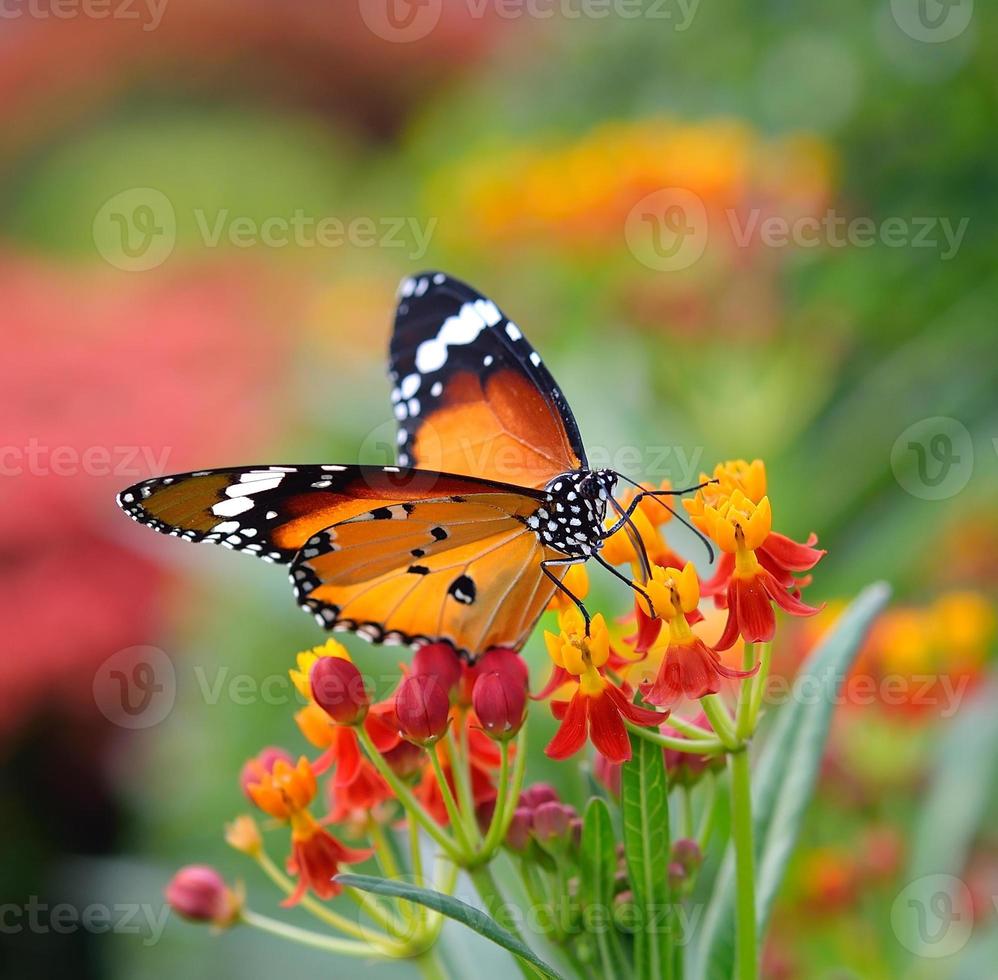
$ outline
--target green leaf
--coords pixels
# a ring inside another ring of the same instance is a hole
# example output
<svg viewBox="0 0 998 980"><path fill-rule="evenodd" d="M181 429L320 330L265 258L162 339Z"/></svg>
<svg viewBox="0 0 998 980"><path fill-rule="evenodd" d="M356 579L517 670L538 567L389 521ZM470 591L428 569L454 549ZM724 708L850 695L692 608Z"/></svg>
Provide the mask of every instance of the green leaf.
<svg viewBox="0 0 998 980"><path fill-rule="evenodd" d="M615 980L621 966L621 953L612 919L615 876L617 861L615 842L610 812L605 800L597 797L590 799L584 815L580 853L582 897L588 910L585 920L593 932L600 958L604 980Z"/></svg>
<svg viewBox="0 0 998 980"><path fill-rule="evenodd" d="M994 708L998 682L992 678L956 716L939 739L930 782L915 830L911 856L899 897L892 908L892 924L905 950L928 956L939 956L939 949L925 936L952 941L960 935L956 927L947 937L947 921L941 919L969 899L965 883L960 880L975 841L987 819L988 807L998 771L998 713Z"/></svg>
<svg viewBox="0 0 998 980"><path fill-rule="evenodd" d="M633 734L631 738L632 759L623 766L621 796L625 856L637 913L635 940L635 976L652 980L671 977L673 956L667 868L670 850L668 798L668 789L662 748Z"/></svg>
<svg viewBox="0 0 998 980"><path fill-rule="evenodd" d="M342 874L335 877L338 884L387 897L402 899L422 905L462 924L499 946L504 948L537 970L542 976L560 980L560 975L543 961L523 942L482 911L451 896L404 882L363 875Z"/></svg>
<svg viewBox="0 0 998 980"><path fill-rule="evenodd" d="M795 679L789 702L781 709L766 741L765 748L753 773L753 825L757 861L756 900L758 929L761 939L814 788L837 695L872 622L887 601L890 590L884 582L868 586L846 610L830 634L809 657ZM695 980L730 980L734 961L734 864L730 845L705 916L691 976Z"/></svg>

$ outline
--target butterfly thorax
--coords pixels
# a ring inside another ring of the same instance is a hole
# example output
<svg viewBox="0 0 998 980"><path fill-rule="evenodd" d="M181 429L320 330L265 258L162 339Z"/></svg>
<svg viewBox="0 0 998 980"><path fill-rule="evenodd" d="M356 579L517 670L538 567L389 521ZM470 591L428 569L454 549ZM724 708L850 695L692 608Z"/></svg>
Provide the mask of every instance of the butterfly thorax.
<svg viewBox="0 0 998 980"><path fill-rule="evenodd" d="M618 477L610 470L572 470L556 477L545 486L546 499L525 522L533 529L542 543L568 555L579 556L592 554L602 547L607 505Z"/></svg>

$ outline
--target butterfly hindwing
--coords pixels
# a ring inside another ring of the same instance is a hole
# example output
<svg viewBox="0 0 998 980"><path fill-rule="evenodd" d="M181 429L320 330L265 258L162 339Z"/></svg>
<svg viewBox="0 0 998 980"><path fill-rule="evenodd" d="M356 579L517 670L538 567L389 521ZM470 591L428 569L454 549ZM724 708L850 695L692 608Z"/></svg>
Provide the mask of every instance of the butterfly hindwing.
<svg viewBox="0 0 998 980"><path fill-rule="evenodd" d="M210 542L252 554L269 562L289 563L314 533L358 514L432 498L482 494L493 489L493 484L465 477L393 467L326 465L262 466L208 470L149 479L124 490L117 498L120 505L131 518L160 532L193 542Z"/></svg>
<svg viewBox="0 0 998 980"><path fill-rule="evenodd" d="M427 272L402 281L391 346L392 406L398 422L399 464L455 473L466 474L526 487L542 487L557 474L585 467L586 459L577 424L558 386L519 328L494 303L464 283L438 272Z"/></svg>
<svg viewBox="0 0 998 980"><path fill-rule="evenodd" d="M290 571L298 602L326 629L355 631L373 642L410 643L425 640L445 640L472 658L493 646L520 648L556 588L540 567L541 560L553 556L525 522L538 505L535 498L512 491L478 496L422 501L403 507L361 514L317 533L306 542Z"/></svg>

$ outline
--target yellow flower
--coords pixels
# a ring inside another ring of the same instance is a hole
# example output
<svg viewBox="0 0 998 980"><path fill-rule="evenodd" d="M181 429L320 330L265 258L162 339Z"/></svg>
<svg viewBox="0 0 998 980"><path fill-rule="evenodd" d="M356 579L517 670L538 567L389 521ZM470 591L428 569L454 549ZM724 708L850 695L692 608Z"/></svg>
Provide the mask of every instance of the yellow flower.
<svg viewBox="0 0 998 980"><path fill-rule="evenodd" d="M580 687L585 694L593 694L603 689L606 683L599 671L606 663L610 654L609 634L603 614L594 615L590 625L590 635L586 637L584 620L578 609L572 608L559 614L560 633L555 634L545 630L545 640L548 652L554 664L579 680Z"/></svg>
<svg viewBox="0 0 998 980"><path fill-rule="evenodd" d="M241 815L225 826L225 840L233 848L252 857L258 856L262 850L262 838L256 821L250 815Z"/></svg>
<svg viewBox="0 0 998 980"><path fill-rule="evenodd" d="M696 568L688 561L682 570L672 567L663 568L659 566L652 568L652 579L644 586L659 617L669 622L678 619L685 621L685 615L697 609L700 598L700 588Z"/></svg>
<svg viewBox="0 0 998 980"><path fill-rule="evenodd" d="M722 551L736 555L745 551L754 551L762 546L772 529L772 513L769 498L764 495L757 505L739 489L735 489L717 506L706 505L702 514L703 530L715 541Z"/></svg>
<svg viewBox="0 0 998 980"><path fill-rule="evenodd" d="M310 680L310 673L316 661L322 657L336 657L352 663L350 655L343 645L334 639L329 639L323 644L297 654L297 669L293 668L289 670L289 675L300 695L307 700L312 700Z"/></svg>
<svg viewBox="0 0 998 980"><path fill-rule="evenodd" d="M569 567L562 581L563 586L581 601L585 600L589 592L589 578L585 565L580 564ZM548 611L560 612L574 606L573 600L560 589L555 591L547 607Z"/></svg>

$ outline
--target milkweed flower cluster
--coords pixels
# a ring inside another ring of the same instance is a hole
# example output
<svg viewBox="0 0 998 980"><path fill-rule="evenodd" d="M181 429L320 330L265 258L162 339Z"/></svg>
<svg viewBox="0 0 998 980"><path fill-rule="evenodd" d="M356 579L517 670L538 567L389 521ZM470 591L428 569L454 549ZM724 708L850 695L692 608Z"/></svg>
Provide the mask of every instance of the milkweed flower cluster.
<svg viewBox="0 0 998 980"><path fill-rule="evenodd" d="M671 486L638 488L620 500L629 520L604 540L603 559L633 580L635 598L614 617L588 612L589 581L583 566L570 568L550 603L543 643L551 666L546 681L531 695L528 665L518 650L494 647L470 663L445 642L423 643L400 669L395 689L382 698L336 639L298 654L288 673L301 700L293 718L306 751L267 746L245 762L237 783L263 820L242 813L225 830L230 847L254 860L285 895L282 905L302 907L334 934L303 934L247 907L240 885L230 887L211 867L182 868L166 891L169 902L184 918L223 927L243 922L344 955L421 958L436 939L443 920L438 910L370 894L362 878L343 874L355 866L450 894L460 868L469 873L488 907L498 894L488 866L503 849L514 860L530 901L552 907L544 933L564 943L578 924L585 885L581 814L548 783L525 784L529 703L546 701L558 727L545 748L550 760L565 761L593 744L594 775L612 800L625 796L625 769L640 742L659 745L664 775L688 797L740 755L756 727L778 610L795 617L819 611L800 597L822 555L813 536L801 544L775 531L762 462L722 463L683 504L689 520L721 553L714 570L703 574L665 538L680 514L669 505ZM663 856L663 876L678 897L691 890L710 834L686 813L684 835ZM632 872L618 847L612 896L614 923L634 902ZM281 839L283 867L269 856L268 838ZM336 908L346 899L357 905L352 918ZM435 857L433 870L424 867L427 846Z"/></svg>

